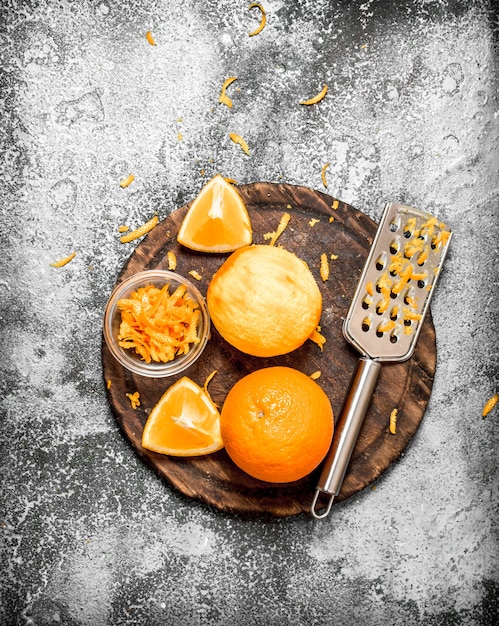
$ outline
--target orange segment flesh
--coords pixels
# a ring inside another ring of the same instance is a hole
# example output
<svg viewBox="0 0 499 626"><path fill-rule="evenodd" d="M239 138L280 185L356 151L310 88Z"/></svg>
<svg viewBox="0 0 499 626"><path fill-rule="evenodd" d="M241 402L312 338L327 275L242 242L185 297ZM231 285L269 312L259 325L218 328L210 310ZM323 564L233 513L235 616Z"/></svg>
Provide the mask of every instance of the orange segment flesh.
<svg viewBox="0 0 499 626"><path fill-rule="evenodd" d="M183 377L167 389L159 401L152 410L146 423L142 436L142 446L151 451L174 456L197 456L211 453L221 449L223 445L220 433L220 414L207 393L193 381L187 377Z"/></svg>
<svg viewBox="0 0 499 626"><path fill-rule="evenodd" d="M220 253L233 251L243 246L251 244L252 238L252 231L250 219L245 205L238 191L220 175L216 175L203 188L193 202L180 227L177 238L178 242L187 247L196 251Z"/></svg>

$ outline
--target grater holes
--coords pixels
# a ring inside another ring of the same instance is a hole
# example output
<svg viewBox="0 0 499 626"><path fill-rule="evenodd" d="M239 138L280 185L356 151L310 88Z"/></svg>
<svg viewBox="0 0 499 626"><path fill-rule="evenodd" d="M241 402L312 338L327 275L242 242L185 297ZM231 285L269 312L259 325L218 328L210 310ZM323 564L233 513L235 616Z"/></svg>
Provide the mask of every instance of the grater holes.
<svg viewBox="0 0 499 626"><path fill-rule="evenodd" d="M370 295L366 295L362 302L361 307L365 310L369 309L372 304L373 300L371 296Z"/></svg>
<svg viewBox="0 0 499 626"><path fill-rule="evenodd" d="M390 341L393 345L394 344L398 342L398 335L396 333L392 333L390 336Z"/></svg>
<svg viewBox="0 0 499 626"><path fill-rule="evenodd" d="M391 309L390 314L390 318L392 321L396 321L399 317L400 313L400 306L398 305L396 305Z"/></svg>
<svg viewBox="0 0 499 626"><path fill-rule="evenodd" d="M383 251L378 257L376 261L375 266L378 271L382 271L385 267L387 262L387 255L385 251Z"/></svg>
<svg viewBox="0 0 499 626"><path fill-rule="evenodd" d="M370 330L372 322L370 316L366 316L363 320L361 326L362 331L367 332Z"/></svg>
<svg viewBox="0 0 499 626"><path fill-rule="evenodd" d="M395 232L399 229L401 220L400 215L399 215L394 216L394 217L389 225L389 229L391 232Z"/></svg>
<svg viewBox="0 0 499 626"><path fill-rule="evenodd" d="M395 322L391 320L382 320L378 325L376 329L376 336L379 338L383 337L386 333L388 333L392 331L396 328Z"/></svg>
<svg viewBox="0 0 499 626"><path fill-rule="evenodd" d="M404 227L403 235L406 239L410 239L414 233L415 232L416 224L416 218L414 217L410 217L412 218L409 218L405 226Z"/></svg>
<svg viewBox="0 0 499 626"><path fill-rule="evenodd" d="M400 250L400 241L397 239L393 239L389 246L389 250L392 255L396 255Z"/></svg>

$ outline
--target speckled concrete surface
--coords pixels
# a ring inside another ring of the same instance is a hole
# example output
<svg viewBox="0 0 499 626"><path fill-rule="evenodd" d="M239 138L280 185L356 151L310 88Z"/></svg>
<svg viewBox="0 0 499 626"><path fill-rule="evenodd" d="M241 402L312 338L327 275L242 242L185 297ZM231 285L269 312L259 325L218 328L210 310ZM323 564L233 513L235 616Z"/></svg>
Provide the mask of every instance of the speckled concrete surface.
<svg viewBox="0 0 499 626"><path fill-rule="evenodd" d="M1 96L1 326L3 353L1 364L1 624L70 625L342 625L498 624L497 501L497 408L483 419L482 406L498 390L498 249L499 169L497 77L498 17L486 0L404 0L400 2L320 0L262 0L269 19L261 35L247 37L258 23L258 11L239 1L3 0L0 10ZM396 199L435 213L450 225L456 234L432 307L437 334L438 368L430 404L419 431L403 457L370 488L335 507L330 518L319 523L306 516L272 521L238 519L187 499L159 480L136 456L120 434L107 403L100 367L101 320L104 306L118 272L136 244L120 244L116 230L122 222L138 227L157 211L161 218L193 197L216 171L243 183L264 180L322 188L321 166L330 161L328 191L378 220L384 201ZM221 85L229 75L235 75L232 110L217 103ZM297 102L318 92L325 82L331 89L317 107L301 108ZM249 158L228 139L228 132L239 132L251 145ZM62 269L49 266L74 250L77 257ZM137 180L125 190L117 183L132 171ZM153 31L157 46L146 43L147 30Z"/></svg>

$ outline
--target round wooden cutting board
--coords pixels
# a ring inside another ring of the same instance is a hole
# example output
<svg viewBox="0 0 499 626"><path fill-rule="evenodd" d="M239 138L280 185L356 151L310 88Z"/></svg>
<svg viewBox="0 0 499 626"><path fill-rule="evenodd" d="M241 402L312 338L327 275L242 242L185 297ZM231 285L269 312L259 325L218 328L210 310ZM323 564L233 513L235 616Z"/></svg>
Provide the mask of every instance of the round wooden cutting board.
<svg viewBox="0 0 499 626"><path fill-rule="evenodd" d="M202 501L228 513L290 516L309 511L321 468L300 481L284 484L265 483L248 476L234 465L224 450L205 456L190 458L175 458L147 451L141 447L141 434L148 415L166 389L181 376L186 375L202 386L213 369L218 371L208 386L212 400L221 407L230 388L241 377L257 369L274 365L283 365L296 368L308 375L320 370L318 382L329 396L337 420L359 356L343 337L341 328L377 227L366 215L326 194L303 187L282 184L256 183L237 187L250 213L254 233L253 243L265 244L264 234L275 230L283 213L288 212L292 218L277 243L305 260L314 275L323 295L322 332L327 341L322 352L315 343L308 341L296 351L280 357L262 358L245 355L226 343L212 326L211 337L203 354L195 364L178 376L156 379L141 377L126 370L112 357L104 342L102 346L103 371L109 402L122 431L138 454L172 485L188 496ZM428 313L414 354L407 362L383 364L369 410L351 459L338 501L344 500L370 484L399 457L415 433L423 417L430 396L436 365L436 347L433 323ZM188 272L195 270L203 277L196 284L204 295L212 275L229 255L196 253L180 246L176 240L178 229L190 205L186 205L163 220L140 242L119 275L117 283L137 272L148 269L168 269L166 255L172 249L177 257L177 272L189 278ZM324 283L320 277L320 258L323 253L336 256L330 262L330 278ZM398 408L397 434L389 433L389 417L393 408ZM133 410L125 393L140 391L141 406Z"/></svg>

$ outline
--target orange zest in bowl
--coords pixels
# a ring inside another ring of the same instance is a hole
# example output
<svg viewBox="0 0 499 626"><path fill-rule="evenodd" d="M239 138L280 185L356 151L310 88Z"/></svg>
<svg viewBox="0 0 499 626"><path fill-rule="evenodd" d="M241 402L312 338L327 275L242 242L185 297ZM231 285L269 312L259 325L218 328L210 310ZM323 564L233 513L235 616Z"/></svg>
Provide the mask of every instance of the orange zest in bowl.
<svg viewBox="0 0 499 626"><path fill-rule="evenodd" d="M183 377L169 387L152 410L145 425L142 435L142 444L143 448L162 454L177 456L195 456L209 454L219 450L223 447L223 443L220 432L220 413L206 392L188 377Z"/></svg>
<svg viewBox="0 0 499 626"><path fill-rule="evenodd" d="M179 285L171 295L169 291L169 285L165 284L161 289L152 285L141 287L131 293L129 298L120 299L117 304L121 314L121 321L118 338L120 347L127 349L134 349L147 364L152 361L165 363L172 361L177 355L188 354L191 345L199 342L197 330L200 313L196 302L190 297L184 285Z"/></svg>
<svg viewBox="0 0 499 626"><path fill-rule="evenodd" d="M180 227L177 237L177 241L188 248L197 251L218 253L231 252L252 242L252 229L249 215L245 205L237 189L226 181L222 176L217 174L202 189L192 203Z"/></svg>

